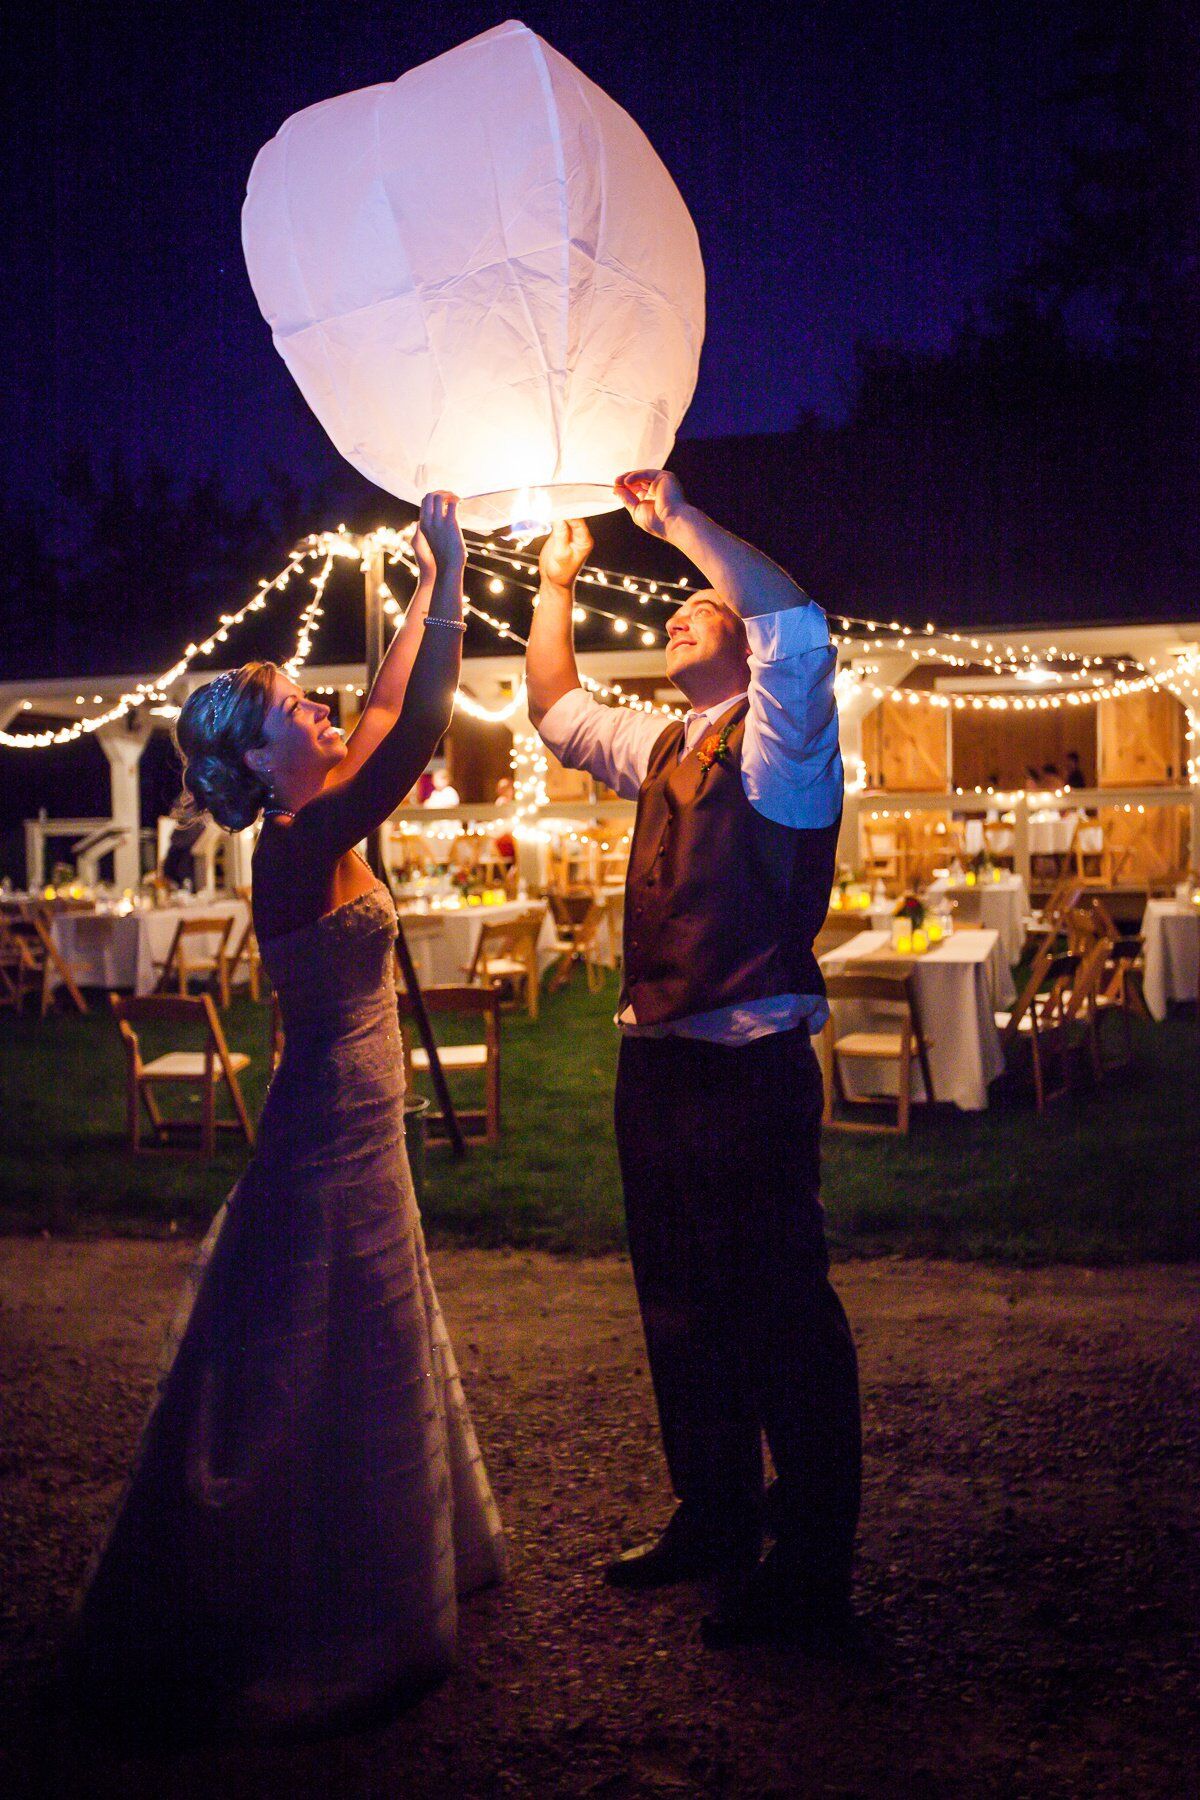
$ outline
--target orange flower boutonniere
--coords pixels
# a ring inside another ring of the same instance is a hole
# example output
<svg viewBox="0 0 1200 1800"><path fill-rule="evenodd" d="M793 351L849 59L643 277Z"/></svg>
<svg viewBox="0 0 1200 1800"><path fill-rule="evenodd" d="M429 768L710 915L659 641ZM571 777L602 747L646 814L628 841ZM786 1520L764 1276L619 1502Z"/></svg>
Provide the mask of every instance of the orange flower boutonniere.
<svg viewBox="0 0 1200 1800"><path fill-rule="evenodd" d="M722 729L719 736L714 735L703 740L699 747L697 755L701 771L706 772L716 763L725 764L729 759L729 742L732 726L727 723Z"/></svg>

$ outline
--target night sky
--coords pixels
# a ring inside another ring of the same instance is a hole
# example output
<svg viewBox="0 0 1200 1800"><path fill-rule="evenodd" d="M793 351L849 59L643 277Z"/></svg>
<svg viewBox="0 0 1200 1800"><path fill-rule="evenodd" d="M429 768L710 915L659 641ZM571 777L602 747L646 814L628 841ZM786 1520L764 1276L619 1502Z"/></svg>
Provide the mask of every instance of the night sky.
<svg viewBox="0 0 1200 1800"><path fill-rule="evenodd" d="M249 288L238 237L241 200L254 153L290 113L321 98L389 78L510 16L521 17L633 113L675 177L698 227L708 275L708 332L698 390L683 434L701 436L786 428L806 406L835 418L845 411L859 337L929 348L944 343L967 303L1017 268L1052 219L1066 124L1054 97L1064 82L1072 8L1018 0L892 5L863 0L805 9L781 29L756 5L673 10L603 4L409 7L369 0L130 5L42 5L5 44L6 131L0 180L5 266L0 378L8 404L2 468L10 496L48 497L58 457L73 446L155 456L183 475L219 469L235 491L254 492L270 462L305 481L337 461L274 350Z"/></svg>

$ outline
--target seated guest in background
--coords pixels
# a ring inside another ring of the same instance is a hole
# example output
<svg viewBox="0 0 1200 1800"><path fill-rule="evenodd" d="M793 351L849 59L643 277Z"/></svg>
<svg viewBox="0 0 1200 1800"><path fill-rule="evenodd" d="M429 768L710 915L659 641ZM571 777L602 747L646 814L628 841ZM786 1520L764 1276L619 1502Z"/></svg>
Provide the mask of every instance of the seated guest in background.
<svg viewBox="0 0 1200 1800"><path fill-rule="evenodd" d="M1043 766L1041 773L1042 785L1049 789L1055 789L1062 785L1062 779L1057 765L1051 761L1047 761Z"/></svg>
<svg viewBox="0 0 1200 1800"><path fill-rule="evenodd" d="M460 796L451 783L448 772L445 768L434 771L432 778L432 789L422 804L427 808L446 808L460 805Z"/></svg>
<svg viewBox="0 0 1200 1800"><path fill-rule="evenodd" d="M1066 759L1065 784L1067 788L1076 789L1085 787L1087 783L1081 765L1079 753L1074 750L1069 750Z"/></svg>
<svg viewBox="0 0 1200 1800"><path fill-rule="evenodd" d="M1044 785L1042 772L1038 766L1031 763L1026 766L1025 777L1025 786L1027 790L1033 789L1038 790Z"/></svg>

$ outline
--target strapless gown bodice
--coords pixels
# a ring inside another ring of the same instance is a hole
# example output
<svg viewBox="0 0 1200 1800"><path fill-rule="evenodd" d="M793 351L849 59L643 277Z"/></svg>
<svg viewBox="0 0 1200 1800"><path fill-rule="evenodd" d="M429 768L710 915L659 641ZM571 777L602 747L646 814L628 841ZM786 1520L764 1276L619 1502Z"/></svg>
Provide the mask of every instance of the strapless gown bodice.
<svg viewBox="0 0 1200 1800"><path fill-rule="evenodd" d="M261 958L279 998L286 1031L325 1041L387 1023L382 1016L395 996L392 973L396 925L394 909L386 889L379 884L312 923L263 944Z"/></svg>
<svg viewBox="0 0 1200 1800"><path fill-rule="evenodd" d="M286 1044L262 1113L254 1156L208 1236L165 1360L163 1381L141 1441L133 1476L82 1600L79 1637L94 1664L115 1657L128 1679L130 1644L149 1665L141 1676L208 1691L241 1716L318 1721L449 1668L454 1655L457 1595L503 1578L504 1540L431 1277L404 1145L403 1064L393 981L394 912L388 891L378 886L312 924L263 945L263 961L280 998Z"/></svg>

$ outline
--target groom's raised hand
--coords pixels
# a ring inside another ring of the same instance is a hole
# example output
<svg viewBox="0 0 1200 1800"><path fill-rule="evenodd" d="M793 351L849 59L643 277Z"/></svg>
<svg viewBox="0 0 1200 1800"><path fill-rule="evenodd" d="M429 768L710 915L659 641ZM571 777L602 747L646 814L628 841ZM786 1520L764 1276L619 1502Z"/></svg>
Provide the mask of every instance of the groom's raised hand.
<svg viewBox="0 0 1200 1800"><path fill-rule="evenodd" d="M539 557L539 570L542 582L552 587L571 590L593 547L593 538L585 521L577 519L567 521L556 521L543 545Z"/></svg>
<svg viewBox="0 0 1200 1800"><path fill-rule="evenodd" d="M650 469L629 472L620 476L614 484L614 491L626 507L636 524L650 535L665 540L670 538L673 527L688 508L679 479L669 471Z"/></svg>

